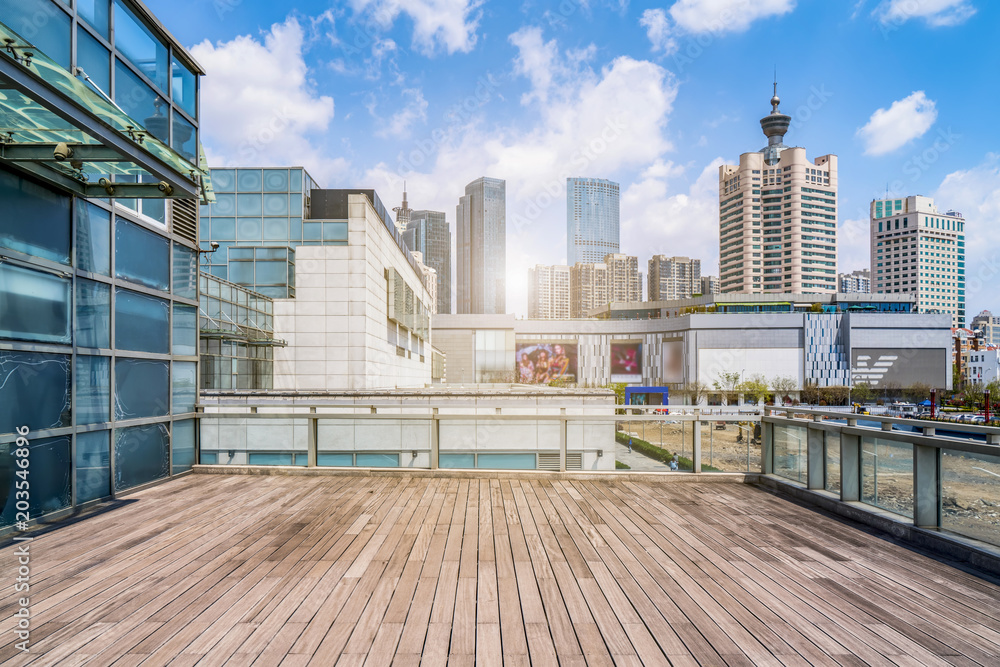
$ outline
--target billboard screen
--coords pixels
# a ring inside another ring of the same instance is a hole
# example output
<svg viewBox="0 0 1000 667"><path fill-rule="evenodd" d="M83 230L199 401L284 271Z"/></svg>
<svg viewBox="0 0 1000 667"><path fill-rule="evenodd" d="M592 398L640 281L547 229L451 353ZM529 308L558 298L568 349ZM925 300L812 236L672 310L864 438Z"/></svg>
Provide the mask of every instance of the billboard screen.
<svg viewBox="0 0 1000 667"><path fill-rule="evenodd" d="M610 373L612 382L619 382L630 383L642 381L642 346L641 342L611 341Z"/></svg>
<svg viewBox="0 0 1000 667"><path fill-rule="evenodd" d="M517 382L527 384L546 384L553 380L576 382L578 370L578 358L577 345L573 343L551 342L534 342L520 343L516 345Z"/></svg>
<svg viewBox="0 0 1000 667"><path fill-rule="evenodd" d="M683 383L684 379L683 356L683 341L679 340L671 340L662 342L662 351L663 361L662 378L664 383Z"/></svg>
<svg viewBox="0 0 1000 667"><path fill-rule="evenodd" d="M866 382L873 387L894 386L898 388L910 387L917 383L924 383L934 387L942 387L946 386L950 364L947 358L948 350L943 348L933 349L897 348L853 348L852 353L852 380L854 384Z"/></svg>

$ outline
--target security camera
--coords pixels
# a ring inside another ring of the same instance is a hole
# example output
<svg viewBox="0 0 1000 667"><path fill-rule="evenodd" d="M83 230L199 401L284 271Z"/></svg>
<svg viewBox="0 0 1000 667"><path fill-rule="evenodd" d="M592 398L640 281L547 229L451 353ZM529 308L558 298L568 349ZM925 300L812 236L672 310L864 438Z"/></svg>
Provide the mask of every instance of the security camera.
<svg viewBox="0 0 1000 667"><path fill-rule="evenodd" d="M54 160L61 162L66 160L73 156L73 149L64 142L59 142L54 150Z"/></svg>
<svg viewBox="0 0 1000 667"><path fill-rule="evenodd" d="M214 252L216 250L219 248L219 243L215 241L210 241L210 246Z"/></svg>

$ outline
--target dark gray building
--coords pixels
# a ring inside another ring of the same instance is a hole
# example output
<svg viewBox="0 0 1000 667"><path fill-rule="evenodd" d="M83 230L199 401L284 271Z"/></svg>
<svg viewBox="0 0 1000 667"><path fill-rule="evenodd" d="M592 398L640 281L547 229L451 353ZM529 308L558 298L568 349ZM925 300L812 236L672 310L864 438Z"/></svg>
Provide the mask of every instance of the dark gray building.
<svg viewBox="0 0 1000 667"><path fill-rule="evenodd" d="M451 245L452 235L444 212L424 210L410 211L410 221L403 235L404 242L409 250L422 253L423 263L437 271L437 294L436 313L451 313L452 302L451 293Z"/></svg>
<svg viewBox="0 0 1000 667"><path fill-rule="evenodd" d="M456 209L457 250L458 262L456 272L458 304L457 313L497 314L506 312L505 291L506 244L505 223L505 181L497 178L481 177L467 185Z"/></svg>

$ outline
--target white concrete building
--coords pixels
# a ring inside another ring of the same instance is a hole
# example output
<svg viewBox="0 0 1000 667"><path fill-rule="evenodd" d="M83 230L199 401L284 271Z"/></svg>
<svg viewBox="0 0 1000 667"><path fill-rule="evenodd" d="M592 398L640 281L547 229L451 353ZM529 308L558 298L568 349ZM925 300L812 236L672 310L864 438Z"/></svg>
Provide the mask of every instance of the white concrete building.
<svg viewBox="0 0 1000 667"><path fill-rule="evenodd" d="M772 112L759 121L769 144L761 151L741 154L738 165L720 165L719 172L720 289L722 293L834 293L837 289L837 197L838 186L837 156L830 153L809 161L805 148L784 146L783 139L792 119L778 110L779 100L776 94L771 100Z"/></svg>
<svg viewBox="0 0 1000 667"><path fill-rule="evenodd" d="M704 296L716 295L720 293L719 278L716 276L711 275L701 276L700 287L700 293Z"/></svg>
<svg viewBox="0 0 1000 667"><path fill-rule="evenodd" d="M297 251L295 299L274 299L274 336L288 341L288 346L275 351L274 390L350 390L423 386L431 382L430 312L434 301L425 286L423 268L406 250L388 215L385 221L365 194L327 190L339 196L339 204L332 196L328 214L348 223L348 244L339 246L300 246Z"/></svg>
<svg viewBox="0 0 1000 667"><path fill-rule="evenodd" d="M532 318L545 319L568 319L570 315L570 267L558 265L549 266L543 265L537 265L528 269L528 316Z"/></svg>
<svg viewBox="0 0 1000 667"><path fill-rule="evenodd" d="M1000 377L1000 348L993 346L989 346L982 349L965 351L965 381L986 385Z"/></svg>
<svg viewBox="0 0 1000 667"><path fill-rule="evenodd" d="M847 273L842 273L838 275L839 293L871 293L871 274L869 269L862 269Z"/></svg>
<svg viewBox="0 0 1000 667"><path fill-rule="evenodd" d="M950 314L954 327L965 327L965 221L959 212L951 211L939 213L932 197L910 196L898 199L873 200L871 204L870 233L872 291L876 293L913 293L917 295L916 306L920 312Z"/></svg>
<svg viewBox="0 0 1000 667"><path fill-rule="evenodd" d="M654 255L648 262L648 278L647 301L684 299L690 298L695 294L702 293L701 266L700 260L687 257L676 256Z"/></svg>

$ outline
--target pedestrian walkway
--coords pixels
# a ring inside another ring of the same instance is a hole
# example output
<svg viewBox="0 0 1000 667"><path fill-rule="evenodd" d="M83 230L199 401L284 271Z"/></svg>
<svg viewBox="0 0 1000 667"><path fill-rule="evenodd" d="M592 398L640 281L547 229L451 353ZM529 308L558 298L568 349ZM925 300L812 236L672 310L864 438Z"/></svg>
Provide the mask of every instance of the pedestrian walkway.
<svg viewBox="0 0 1000 667"><path fill-rule="evenodd" d="M669 465L648 457L634 450L630 453L627 446L616 442L616 460L629 465L631 469L643 471L669 471Z"/></svg>

